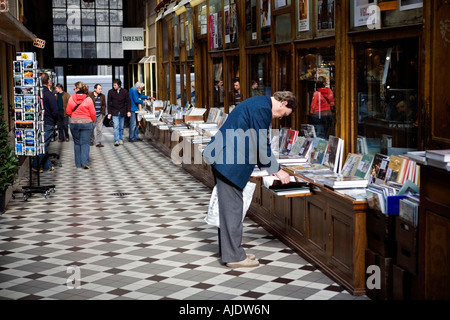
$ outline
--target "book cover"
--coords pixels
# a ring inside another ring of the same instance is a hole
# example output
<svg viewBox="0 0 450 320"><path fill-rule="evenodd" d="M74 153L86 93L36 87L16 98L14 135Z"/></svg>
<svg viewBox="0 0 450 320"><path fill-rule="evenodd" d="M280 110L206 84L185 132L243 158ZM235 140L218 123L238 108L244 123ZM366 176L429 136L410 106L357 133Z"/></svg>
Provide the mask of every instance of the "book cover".
<svg viewBox="0 0 450 320"><path fill-rule="evenodd" d="M297 137L294 143L293 144L291 149L289 155L299 155L302 150L302 148L306 141L306 138L301 136L297 136Z"/></svg>
<svg viewBox="0 0 450 320"><path fill-rule="evenodd" d="M327 166L336 173L338 170L339 158L340 154L339 150L340 138L330 135L329 138L327 147L323 161L323 164Z"/></svg>
<svg viewBox="0 0 450 320"><path fill-rule="evenodd" d="M353 153L349 153L345 162L342 169L342 175L347 176L355 176L357 170L360 162L362 158L362 155Z"/></svg>
<svg viewBox="0 0 450 320"><path fill-rule="evenodd" d="M367 154L362 155L362 156L356 171L354 175L365 179L368 179L371 173L371 169L373 164L374 159L374 155L368 154Z"/></svg>
<svg viewBox="0 0 450 320"><path fill-rule="evenodd" d="M444 169L448 171L450 171L450 163L444 162L437 160L429 158L428 157L428 162L427 160L428 165L439 168Z"/></svg>
<svg viewBox="0 0 450 320"><path fill-rule="evenodd" d="M381 159L381 163L380 163L378 172L376 176L375 183L377 184L381 184L385 183L387 170L390 161L390 157L388 156L384 157L386 158Z"/></svg>
<svg viewBox="0 0 450 320"><path fill-rule="evenodd" d="M445 149L447 150L427 150L426 153L426 158L433 159L439 161L446 162L450 162L450 149Z"/></svg>
<svg viewBox="0 0 450 320"><path fill-rule="evenodd" d="M316 163L323 164L323 161L328 144L328 140L323 139L319 138L317 142L317 145L313 149L311 153L310 162L312 163Z"/></svg>
<svg viewBox="0 0 450 320"><path fill-rule="evenodd" d="M365 179L358 177L353 176L353 177L339 175L337 176L330 176L325 178L324 180L324 184L333 188L339 188L366 187L368 183L369 182Z"/></svg>
<svg viewBox="0 0 450 320"><path fill-rule="evenodd" d="M313 125L309 124L301 124L300 129L300 135L309 138L316 138L316 135L315 128Z"/></svg>
<svg viewBox="0 0 450 320"><path fill-rule="evenodd" d="M292 148L292 147L296 140L299 132L296 130L288 129L286 133L286 140L285 138L284 143L282 146L281 153L284 154L289 154Z"/></svg>
<svg viewBox="0 0 450 320"><path fill-rule="evenodd" d="M309 156L311 149L313 145L313 138L307 138L300 151L299 156L307 158L309 158Z"/></svg>
<svg viewBox="0 0 450 320"><path fill-rule="evenodd" d="M390 160L386 171L386 175L385 182L392 181L400 183L403 183L403 177L405 173L406 167L406 159L402 157L394 155L390 156Z"/></svg>
<svg viewBox="0 0 450 320"><path fill-rule="evenodd" d="M375 183L383 160L384 160L389 157L386 155L380 154L378 153L374 155L373 162L370 171L371 181L369 182L374 183ZM385 170L387 169L385 168L384 168Z"/></svg>

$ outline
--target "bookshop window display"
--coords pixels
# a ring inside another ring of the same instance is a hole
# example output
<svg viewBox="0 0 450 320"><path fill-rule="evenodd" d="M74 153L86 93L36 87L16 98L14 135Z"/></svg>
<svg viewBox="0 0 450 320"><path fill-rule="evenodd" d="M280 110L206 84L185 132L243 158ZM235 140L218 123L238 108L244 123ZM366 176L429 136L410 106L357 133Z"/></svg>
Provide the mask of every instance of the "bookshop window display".
<svg viewBox="0 0 450 320"><path fill-rule="evenodd" d="M299 63L299 80L298 84L299 88L299 104L306 112L307 117L307 122L314 125L317 137L328 139L329 135L335 135L335 130L336 110L339 106L334 105L335 81L334 77L335 71L335 47L328 47L306 52L301 52ZM314 96L316 91L320 92L319 98L324 94L319 91L318 84L319 79L325 79L325 87L327 91L331 90L333 97L327 95L327 98L321 99L316 103ZM314 107L316 104L320 108Z"/></svg>
<svg viewBox="0 0 450 320"><path fill-rule="evenodd" d="M271 97L271 73L270 62L271 56L269 52L265 54L257 54L249 55L250 73L251 80L250 83L250 96L265 95Z"/></svg>
<svg viewBox="0 0 450 320"><path fill-rule="evenodd" d="M380 153L388 155L398 154L417 149L418 106L417 101L418 79L418 39L413 38L379 43L364 43L356 46L356 82L356 93L358 128L358 139L357 148L359 153Z"/></svg>

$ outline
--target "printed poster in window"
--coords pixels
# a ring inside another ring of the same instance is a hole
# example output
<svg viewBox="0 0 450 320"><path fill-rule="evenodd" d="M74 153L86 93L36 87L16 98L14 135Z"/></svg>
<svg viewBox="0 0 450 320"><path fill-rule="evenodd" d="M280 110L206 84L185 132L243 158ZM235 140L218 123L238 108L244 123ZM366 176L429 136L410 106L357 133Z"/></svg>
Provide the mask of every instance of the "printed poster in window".
<svg viewBox="0 0 450 320"><path fill-rule="evenodd" d="M261 0L260 4L260 8L261 30L261 40L264 41L270 41L271 33L271 28L270 30L271 22L271 7L270 0Z"/></svg>
<svg viewBox="0 0 450 320"><path fill-rule="evenodd" d="M208 25L209 33L208 31L209 37L209 49L214 49L214 42L215 32L214 19L214 15L216 14L211 14L209 17Z"/></svg>
<svg viewBox="0 0 450 320"><path fill-rule="evenodd" d="M354 0L354 27L365 26L367 26L368 20L373 14L378 14L376 18L378 22L380 19L379 15L379 11L375 12L372 11L370 7L374 5L378 5L376 0Z"/></svg>
<svg viewBox="0 0 450 320"><path fill-rule="evenodd" d="M299 20L298 31L300 32L305 31L309 31L309 21L308 2L310 0L299 0Z"/></svg>
<svg viewBox="0 0 450 320"><path fill-rule="evenodd" d="M423 6L423 0L400 0L400 11L410 10L413 9L422 8Z"/></svg>
<svg viewBox="0 0 450 320"><path fill-rule="evenodd" d="M318 19L317 20L318 24L317 26L318 30L330 29L334 29L334 0L317 0L317 15Z"/></svg>
<svg viewBox="0 0 450 320"><path fill-rule="evenodd" d="M330 68L324 67L318 67L316 73L316 80L318 80L321 76L325 78L326 80L326 87L330 87Z"/></svg>
<svg viewBox="0 0 450 320"><path fill-rule="evenodd" d="M230 10L229 5L225 5L227 6L224 6L224 10L225 28L225 43L230 43Z"/></svg>
<svg viewBox="0 0 450 320"><path fill-rule="evenodd" d="M381 11L397 10L399 6L399 0L378 0L378 5Z"/></svg>
<svg viewBox="0 0 450 320"><path fill-rule="evenodd" d="M236 3L234 2L230 4L230 14L229 18L230 30L230 42L232 43L236 43L237 41L238 27L237 22L237 18Z"/></svg>

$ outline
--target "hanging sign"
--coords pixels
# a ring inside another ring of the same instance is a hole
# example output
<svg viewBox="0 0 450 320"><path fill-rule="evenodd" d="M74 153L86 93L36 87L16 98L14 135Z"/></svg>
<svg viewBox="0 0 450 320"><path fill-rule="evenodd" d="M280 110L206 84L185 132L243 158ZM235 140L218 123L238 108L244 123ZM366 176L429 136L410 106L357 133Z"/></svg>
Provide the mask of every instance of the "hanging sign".
<svg viewBox="0 0 450 320"><path fill-rule="evenodd" d="M38 48L44 49L45 47L45 45L46 41L38 38L35 38L33 42L33 46L37 47Z"/></svg>
<svg viewBox="0 0 450 320"><path fill-rule="evenodd" d="M123 28L122 31L122 46L123 50L144 50L144 29L142 28Z"/></svg>

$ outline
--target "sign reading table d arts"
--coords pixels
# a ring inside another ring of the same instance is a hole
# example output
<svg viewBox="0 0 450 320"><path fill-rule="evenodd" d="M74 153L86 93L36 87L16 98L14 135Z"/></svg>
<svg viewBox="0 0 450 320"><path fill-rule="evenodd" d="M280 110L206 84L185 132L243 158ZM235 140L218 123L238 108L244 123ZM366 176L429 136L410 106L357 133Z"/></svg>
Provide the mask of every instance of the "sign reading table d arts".
<svg viewBox="0 0 450 320"><path fill-rule="evenodd" d="M122 31L122 46L123 50L144 50L144 32L143 28L123 28Z"/></svg>

